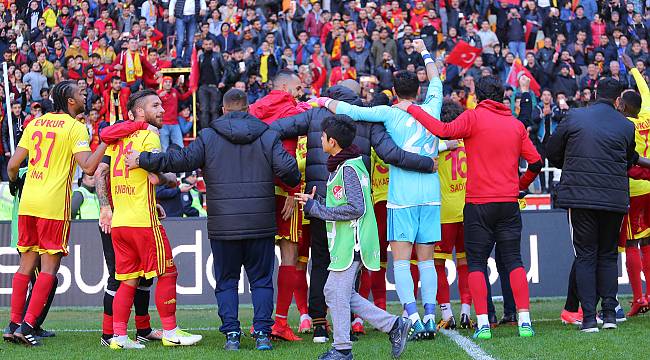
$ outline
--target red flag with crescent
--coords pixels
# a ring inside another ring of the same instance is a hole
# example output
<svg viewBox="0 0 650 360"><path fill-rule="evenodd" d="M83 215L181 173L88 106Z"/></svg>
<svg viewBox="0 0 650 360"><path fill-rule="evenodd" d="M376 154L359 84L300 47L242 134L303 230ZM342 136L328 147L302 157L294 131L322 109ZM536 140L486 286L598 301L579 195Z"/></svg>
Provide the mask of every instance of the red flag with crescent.
<svg viewBox="0 0 650 360"><path fill-rule="evenodd" d="M453 64L459 66L462 68L467 68L471 67L474 63L475 59L480 55L482 50L478 48L471 46L466 41L460 40L455 46L447 58L446 63Z"/></svg>
<svg viewBox="0 0 650 360"><path fill-rule="evenodd" d="M527 68L522 65L520 59L515 59L510 69L506 83L514 88L519 88L519 79L522 75L526 75L531 80L530 85L530 89L539 97L541 93L541 87L537 81L532 75Z"/></svg>

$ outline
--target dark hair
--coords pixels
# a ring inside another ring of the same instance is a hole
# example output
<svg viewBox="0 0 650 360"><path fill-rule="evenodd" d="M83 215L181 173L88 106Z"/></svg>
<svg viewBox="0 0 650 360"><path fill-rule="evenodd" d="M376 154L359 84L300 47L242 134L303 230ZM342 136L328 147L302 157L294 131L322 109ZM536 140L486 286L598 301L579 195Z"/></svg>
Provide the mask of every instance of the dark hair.
<svg viewBox="0 0 650 360"><path fill-rule="evenodd" d="M68 109L68 99L73 98L73 92L77 84L75 81L69 80L64 80L57 84L53 87L51 95L53 102L53 110L57 112L64 112L69 114Z"/></svg>
<svg viewBox="0 0 650 360"><path fill-rule="evenodd" d="M394 74L393 82L395 91L400 98L405 99L416 99L419 88L419 82L416 73L410 71L402 70Z"/></svg>
<svg viewBox="0 0 650 360"><path fill-rule="evenodd" d="M356 135L356 127L353 120L348 115L337 114L328 117L324 119L321 125L321 129L326 135L328 139L332 138L337 141L338 145L342 148L346 148L351 146Z"/></svg>
<svg viewBox="0 0 650 360"><path fill-rule="evenodd" d="M274 78L273 79L273 85L276 86L281 83L290 79L290 78L297 77L297 75L294 71L287 69L283 69L279 71L278 71Z"/></svg>
<svg viewBox="0 0 650 360"><path fill-rule="evenodd" d="M600 78L596 92L596 98L597 100L601 99L613 103L621 94L624 89L622 83L615 79L610 77Z"/></svg>
<svg viewBox="0 0 650 360"><path fill-rule="evenodd" d="M374 95L372 100L369 105L372 107L374 106L389 105L391 99L383 92L376 92Z"/></svg>
<svg viewBox="0 0 650 360"><path fill-rule="evenodd" d="M240 90L235 88L232 88L226 92L223 97L223 107L228 109L230 111L245 111L248 105L248 101L246 93L245 93Z"/></svg>
<svg viewBox="0 0 650 360"><path fill-rule="evenodd" d="M454 120L464 112L464 109L461 104L456 101L449 99L443 101L441 112L441 121L447 123L448 123Z"/></svg>
<svg viewBox="0 0 650 360"><path fill-rule="evenodd" d="M477 98L479 102L485 100L492 100L498 102L502 102L504 94L504 88L500 79L493 75L492 75L479 78L477 82L475 87Z"/></svg>
<svg viewBox="0 0 650 360"><path fill-rule="evenodd" d="M625 108L626 115L633 117L637 117L641 109L642 99L640 95L634 90L630 89L625 91L621 95L621 99Z"/></svg>
<svg viewBox="0 0 650 360"><path fill-rule="evenodd" d="M141 90L134 93L130 95L127 104L127 110L130 111L137 107L141 107L141 100L149 96L158 96L157 92L155 90L149 89L144 89L146 90Z"/></svg>

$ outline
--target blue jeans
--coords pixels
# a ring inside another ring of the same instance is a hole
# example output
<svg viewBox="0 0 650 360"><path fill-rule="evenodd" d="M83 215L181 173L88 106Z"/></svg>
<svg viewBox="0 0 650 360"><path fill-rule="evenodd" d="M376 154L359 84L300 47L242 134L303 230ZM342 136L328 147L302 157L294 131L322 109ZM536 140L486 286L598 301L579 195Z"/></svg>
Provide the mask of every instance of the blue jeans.
<svg viewBox="0 0 650 360"><path fill-rule="evenodd" d="M238 285L240 278L241 268L243 264L249 282L254 312L253 322L254 330L270 335L273 322L272 318L274 297L273 276L275 262L274 243L274 237L240 240L210 240L214 261L214 272L216 283L215 293L218 307L218 313L223 325L218 329L225 334L234 331L240 331L241 327L238 317L239 305Z"/></svg>
<svg viewBox="0 0 650 360"><path fill-rule="evenodd" d="M197 26L196 16L191 15L184 15L177 18L175 23L176 27L176 43L177 59L182 59L183 62L189 64L192 51L191 45L192 46ZM184 52L185 45L187 47Z"/></svg>
<svg viewBox="0 0 650 360"><path fill-rule="evenodd" d="M162 149L165 153L168 148L170 143L175 144L182 148L184 147L183 141L183 137L180 126L178 124L174 125L164 125L160 131L160 138Z"/></svg>
<svg viewBox="0 0 650 360"><path fill-rule="evenodd" d="M522 61L525 59L526 51L526 43L524 42L512 41L508 43L508 45L509 51L516 57L518 56Z"/></svg>

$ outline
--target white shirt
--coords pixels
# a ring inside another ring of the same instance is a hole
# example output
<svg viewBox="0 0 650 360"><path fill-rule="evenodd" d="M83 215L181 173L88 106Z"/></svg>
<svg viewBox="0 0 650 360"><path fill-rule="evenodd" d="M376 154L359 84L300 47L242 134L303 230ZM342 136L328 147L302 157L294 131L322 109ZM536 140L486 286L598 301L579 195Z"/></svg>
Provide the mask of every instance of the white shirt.
<svg viewBox="0 0 650 360"><path fill-rule="evenodd" d="M196 15L197 13L195 10L195 1L193 0L186 0L184 5L183 14L184 15ZM169 7L169 15L172 16L176 16L174 13L177 0L171 0ZM207 9L206 0L199 0L200 6L200 10L205 10Z"/></svg>

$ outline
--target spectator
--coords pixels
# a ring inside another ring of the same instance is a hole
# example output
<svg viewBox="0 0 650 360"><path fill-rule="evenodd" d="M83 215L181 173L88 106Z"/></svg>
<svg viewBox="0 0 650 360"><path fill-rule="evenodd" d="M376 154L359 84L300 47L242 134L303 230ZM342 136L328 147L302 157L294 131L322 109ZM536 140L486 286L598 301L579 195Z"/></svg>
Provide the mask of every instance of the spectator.
<svg viewBox="0 0 650 360"><path fill-rule="evenodd" d="M482 53L483 57L490 57L494 56L494 45L498 45L499 41L495 33L491 30L488 20L481 21L481 29L477 32L482 48Z"/></svg>
<svg viewBox="0 0 650 360"><path fill-rule="evenodd" d="M18 144L22 135L24 127L26 126L25 121L27 116L23 109L22 105L18 102L13 102L11 105L11 113L13 129L12 128L13 135L14 145L14 149ZM5 153L4 154L7 161L11 155L11 149L8 120L3 119L1 129L2 127L2 145Z"/></svg>
<svg viewBox="0 0 650 360"><path fill-rule="evenodd" d="M585 33L587 41L590 42L591 40L591 28L590 19L584 16L584 9L582 5L578 5L575 10L576 16L571 22L570 28L571 27L569 39L571 41L575 41L579 31L583 31Z"/></svg>
<svg viewBox="0 0 650 360"><path fill-rule="evenodd" d="M110 87L103 91L103 107L99 115L103 117L103 120L111 125L119 121L123 121L128 119L128 112L126 106L131 92L128 87L122 87L122 83L120 78L116 76L113 76L110 81Z"/></svg>
<svg viewBox="0 0 650 360"><path fill-rule="evenodd" d="M524 60L525 56L526 47L525 40L525 29L526 19L521 17L521 15L516 8L511 8L509 11L506 29L507 31L507 39L508 49L517 57Z"/></svg>
<svg viewBox="0 0 650 360"><path fill-rule="evenodd" d="M372 42L371 53L374 59L374 62L376 66L380 64L384 61L384 53L387 52L392 60L397 58L397 46L395 40L389 37L389 30L386 28L382 28L379 33L379 39Z"/></svg>
<svg viewBox="0 0 650 360"><path fill-rule="evenodd" d="M226 23L222 23L221 28L221 32L216 38L216 43L219 47L219 52L231 52L238 46L237 41L237 37L231 31L230 25Z"/></svg>
<svg viewBox="0 0 650 360"><path fill-rule="evenodd" d="M176 37L177 41L176 46L178 61L180 66L189 66L194 37L197 27L198 16L204 17L207 8L205 0L171 0L169 4L169 19L172 24L176 23Z"/></svg>
<svg viewBox="0 0 650 360"><path fill-rule="evenodd" d="M366 45L366 40L362 37L357 37L354 41L354 49L348 52L348 57L351 59L352 63L359 74L364 75L370 75L374 73L374 61L369 49Z"/></svg>
<svg viewBox="0 0 650 360"><path fill-rule="evenodd" d="M580 89L584 89L588 88L594 90L597 88L599 77L600 79L600 72L597 66L593 63L588 65L587 70L587 76L583 77L580 82Z"/></svg>
<svg viewBox="0 0 650 360"><path fill-rule="evenodd" d="M95 180L93 175L89 175L84 173L78 181L78 188L72 192L71 207L71 219L99 219L99 201L95 189Z"/></svg>
<svg viewBox="0 0 650 360"><path fill-rule="evenodd" d="M571 95L575 95L578 90L576 79L570 75L570 67L567 63L560 64L560 72L554 76L552 83L552 88L554 93L561 92Z"/></svg>
<svg viewBox="0 0 650 360"><path fill-rule="evenodd" d="M208 39L202 43L203 49L198 58L200 71L198 95L200 107L200 120L201 128L207 128L212 120L218 117L220 109L222 96L220 89L225 88L224 69L225 69L223 57L220 53L213 51L213 41Z"/></svg>
<svg viewBox="0 0 650 360"><path fill-rule="evenodd" d="M34 62L31 67L31 71L23 77L23 82L32 86L32 98L27 101L40 101L41 99L40 95L41 89L49 87L47 77L41 73L41 66L39 62Z"/></svg>
<svg viewBox="0 0 650 360"><path fill-rule="evenodd" d="M331 72L329 87L336 85L341 81L349 79L356 80L357 76L357 72L355 68L350 64L350 57L346 55L342 55L340 63L341 65L333 68Z"/></svg>
<svg viewBox="0 0 650 360"><path fill-rule="evenodd" d="M160 140L163 151L166 151L170 144L175 144L180 148L184 147L183 142L183 134L178 119L178 111L179 101L187 100L193 93L189 91L181 94L177 89L173 87L173 80L171 76L166 76L163 78L162 89L158 90L158 94L162 103L162 106L165 111L163 115L163 126L160 132Z"/></svg>
<svg viewBox="0 0 650 360"><path fill-rule="evenodd" d="M307 16L304 24L304 28L307 32L310 38L309 41L311 45L320 40L321 38L321 32L325 22L323 18L323 11L321 10L321 6L320 1L316 1L312 3L312 8Z"/></svg>

